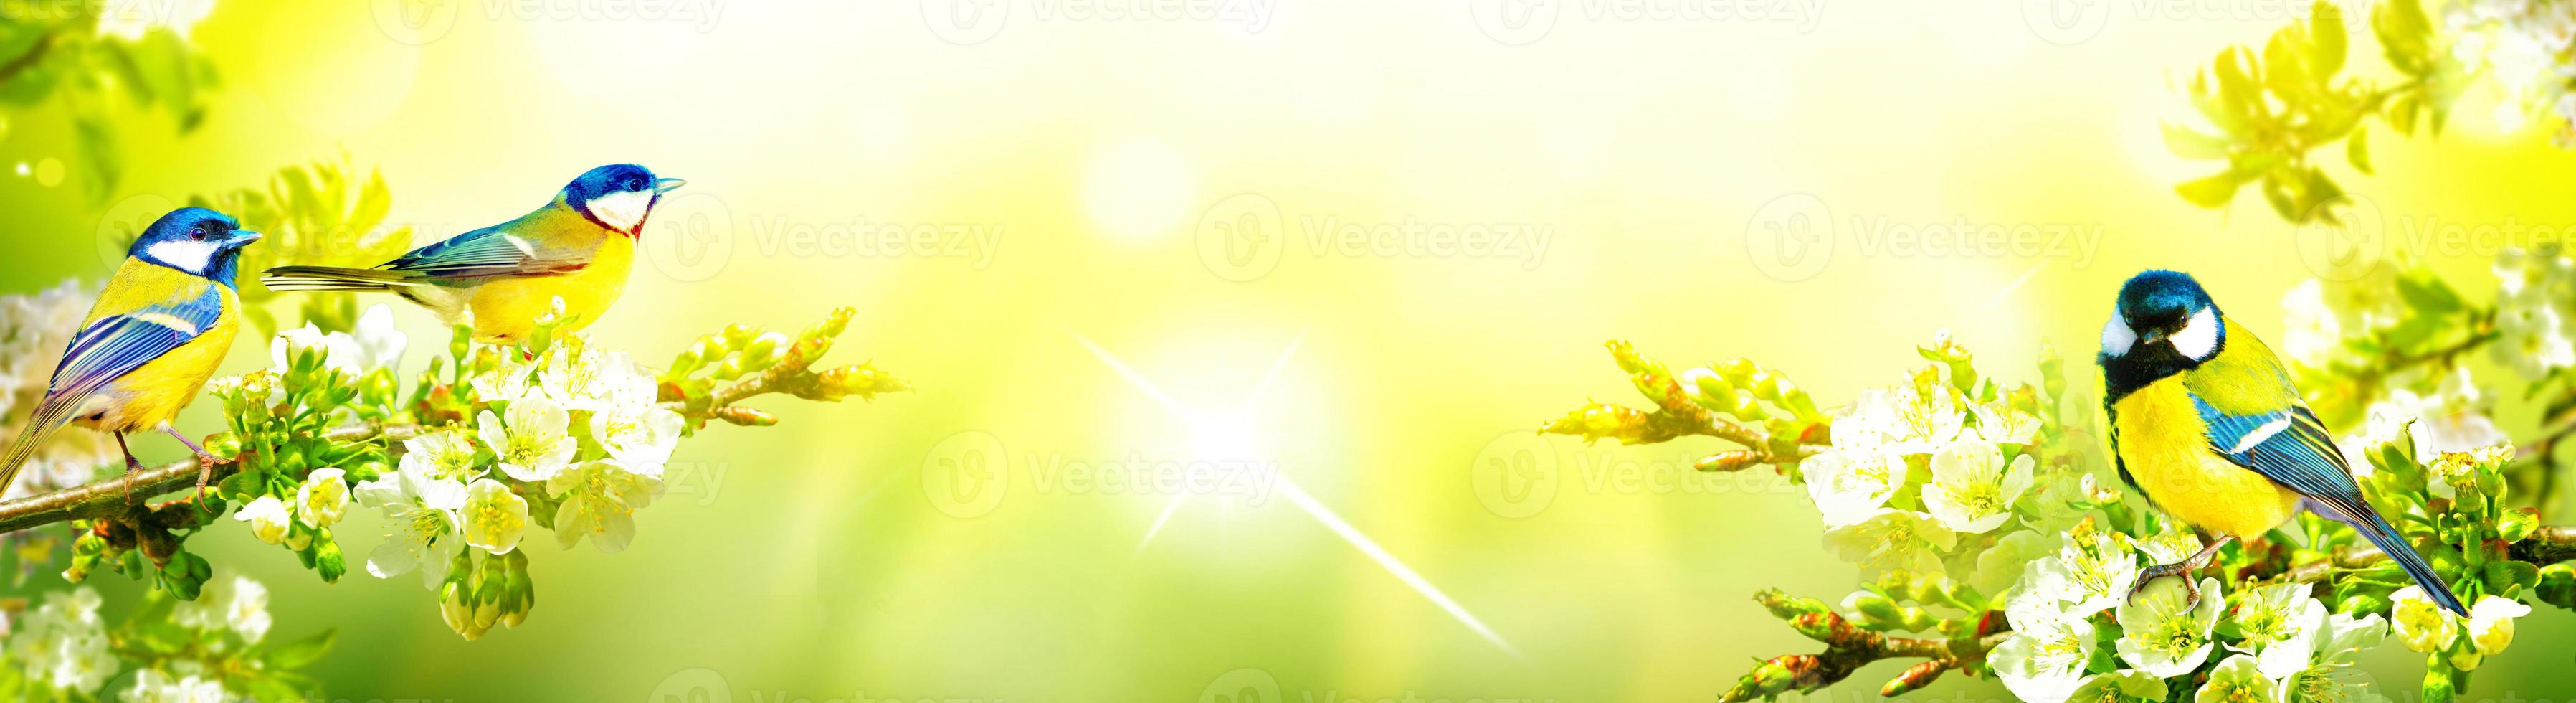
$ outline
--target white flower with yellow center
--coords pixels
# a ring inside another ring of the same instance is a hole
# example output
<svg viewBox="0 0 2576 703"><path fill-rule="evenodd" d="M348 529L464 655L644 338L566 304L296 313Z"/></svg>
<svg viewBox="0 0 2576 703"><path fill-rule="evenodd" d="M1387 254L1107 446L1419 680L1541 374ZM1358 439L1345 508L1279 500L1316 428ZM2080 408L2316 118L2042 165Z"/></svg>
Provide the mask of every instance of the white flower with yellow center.
<svg viewBox="0 0 2576 703"><path fill-rule="evenodd" d="M1963 428L1968 414L1955 389L1940 379L1938 373L1926 372L1912 383L1898 387L1891 392L1889 401L1894 413L1890 421L1896 432L1891 442L1900 454L1929 454L1948 444Z"/></svg>
<svg viewBox="0 0 2576 703"><path fill-rule="evenodd" d="M2057 600L2044 594L2024 593L2006 604L2007 615L2014 632L1988 656L1996 675L2017 698L2034 701L2063 701L2076 691L2084 679L2084 671L2095 650L2094 630L2084 616L2061 611Z"/></svg>
<svg viewBox="0 0 2576 703"><path fill-rule="evenodd" d="M2229 618L2242 635L2241 641L2226 645L2231 650L2253 656L2264 675L2274 679L2286 678L2307 668L2323 631L2327 610L2322 602L2310 597L2310 585L2302 583L2289 583L2252 589L2242 594Z"/></svg>
<svg viewBox="0 0 2576 703"><path fill-rule="evenodd" d="M2515 631L2514 619L2529 615L2532 611L2531 607L2513 599L2487 595L2471 606L2466 626L2466 633L2475 649L2483 655L2492 655L2502 652L2512 641Z"/></svg>
<svg viewBox="0 0 2576 703"><path fill-rule="evenodd" d="M1807 489L1826 527L1833 528L1856 524L1878 514L1902 482L1905 471L1904 459L1890 450L1871 448L1848 452L1838 449L1811 457L1799 464Z"/></svg>
<svg viewBox="0 0 2576 703"><path fill-rule="evenodd" d="M2024 587L2051 594L2070 603L2066 611L2087 616L2122 604L2136 579L2139 567L2136 554L2109 533L2098 529L2090 520L2084 520L2068 531L2055 555L2034 562L2024 580Z"/></svg>
<svg viewBox="0 0 2576 703"><path fill-rule="evenodd" d="M263 542L270 544L278 544L286 538L290 526L291 518L284 502L272 495L262 495L237 510L234 515L235 520L249 523L252 534Z"/></svg>
<svg viewBox="0 0 2576 703"><path fill-rule="evenodd" d="M561 496L562 502L555 515L553 529L560 546L568 550L586 537L604 554L622 551L631 541L635 532L633 512L645 507L662 493L663 484L657 476L640 474L611 459L585 462L557 474L546 484L549 493Z"/></svg>
<svg viewBox="0 0 2576 703"><path fill-rule="evenodd" d="M499 481L483 477L468 487L462 514L462 533L466 543L496 555L507 554L516 548L526 532L529 520L528 502Z"/></svg>
<svg viewBox="0 0 2576 703"><path fill-rule="evenodd" d="M1923 513L1894 510L1882 510L1877 514L1858 523L1828 531L1824 537L1825 544L1844 560L1858 564L1867 577L1896 572L1931 574L1943 571L1938 552L1955 545L1956 534Z"/></svg>
<svg viewBox="0 0 2576 703"><path fill-rule="evenodd" d="M488 403L514 403L520 400L546 396L535 378L536 367L531 363L519 358L515 350L499 352L495 357L492 368L469 379L469 385L479 399Z"/></svg>
<svg viewBox="0 0 2576 703"><path fill-rule="evenodd" d="M171 622L190 629L211 632L229 629L240 633L245 642L257 643L268 630L272 622L267 610L267 591L258 581L231 571L229 567L217 567L215 573L205 582L197 600L177 602L169 613Z"/></svg>
<svg viewBox="0 0 2576 703"><path fill-rule="evenodd" d="M2116 618L2124 633L2114 644L2121 658L2134 668L2164 679L2189 673L2201 665L2214 647L2211 634L2226 601L2215 578L2201 580L2198 604L2188 604L2184 582L2169 577L2151 585L2133 599L2127 599L2116 607ZM2253 659L2245 658L2250 668Z"/></svg>
<svg viewBox="0 0 2576 703"><path fill-rule="evenodd" d="M2007 465L1997 444L1977 439L1964 439L1951 443L1933 455L1930 463L1932 480L1922 487L1924 507L1944 526L1957 532L1974 534L1991 531L2011 518L2011 504L2031 488L2034 460L2028 455L2018 456Z"/></svg>
<svg viewBox="0 0 2576 703"><path fill-rule="evenodd" d="M447 575L452 559L462 551L461 524L457 511L465 505L466 485L457 479L432 477L422 466L414 465L371 481L360 482L355 491L360 505L382 508L387 528L385 540L369 555L366 566L370 574L384 579L419 568L426 588L437 588Z"/></svg>
<svg viewBox="0 0 2576 703"><path fill-rule="evenodd" d="M679 414L657 406L622 406L595 412L591 417L591 434L608 454L635 472L658 476L676 447L684 427L684 420Z"/></svg>
<svg viewBox="0 0 2576 703"><path fill-rule="evenodd" d="M552 399L529 397L510 404L503 418L487 410L481 413L477 423L477 434L487 446L491 447L504 474L523 482L543 482L564 469L579 448L578 440L568 433L569 413Z"/></svg>
<svg viewBox="0 0 2576 703"><path fill-rule="evenodd" d="M484 474L482 454L472 438L459 430L450 428L427 432L404 441L405 451L399 462L399 469L405 471L417 471L428 477L456 481L461 485Z"/></svg>
<svg viewBox="0 0 2576 703"><path fill-rule="evenodd" d="M2410 585L2399 589L2392 594L2391 618L2397 636L2410 650L2427 653L2439 651L2449 646L2459 633L2460 628L2454 617L2429 598L2420 586Z"/></svg>
<svg viewBox="0 0 2576 703"><path fill-rule="evenodd" d="M2201 687L2194 699L2195 703L2288 703L2288 692L2284 685L2263 675L2253 657L2238 655L2224 660L2209 673L2207 682Z"/></svg>
<svg viewBox="0 0 2576 703"><path fill-rule="evenodd" d="M653 402L656 392L652 379L641 372L629 355L622 352L601 353L584 347L578 348L566 345L549 354L537 375L539 383L551 397L561 399L566 407L576 410L602 411L614 408L647 406Z"/></svg>
<svg viewBox="0 0 2576 703"><path fill-rule="evenodd" d="M2040 417L2002 403L1983 403L1973 406L1973 413L1978 422L1975 433L1986 441L2001 444L2029 445L2035 441L2041 425Z"/></svg>
<svg viewBox="0 0 2576 703"><path fill-rule="evenodd" d="M298 487L295 508L296 516L306 524L318 528L331 526L343 518L349 501L349 489L343 469L326 467L312 471Z"/></svg>
<svg viewBox="0 0 2576 703"><path fill-rule="evenodd" d="M2385 620L2375 613L2358 619L2347 614L2335 613L2327 618L2315 663L2284 681L2294 700L2312 703L2356 703L2362 701L2385 701L2372 693L2374 680L2357 665L2360 654L2378 648L2390 630Z"/></svg>

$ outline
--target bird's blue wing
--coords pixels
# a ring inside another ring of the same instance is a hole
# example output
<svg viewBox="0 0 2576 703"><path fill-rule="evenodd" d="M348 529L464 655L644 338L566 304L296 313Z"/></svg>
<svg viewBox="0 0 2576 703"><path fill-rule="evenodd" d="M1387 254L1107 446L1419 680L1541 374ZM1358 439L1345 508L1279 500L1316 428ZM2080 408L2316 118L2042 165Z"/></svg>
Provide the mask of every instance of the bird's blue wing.
<svg viewBox="0 0 2576 703"><path fill-rule="evenodd" d="M415 273L434 279L476 279L500 276L553 274L576 271L588 263L586 259L532 243L531 239L512 232L510 223L477 230L416 249L380 267L386 269Z"/></svg>
<svg viewBox="0 0 2576 703"><path fill-rule="evenodd" d="M2236 463L2312 498L2368 509L2343 457L2323 425L2306 407L2297 405L2271 413L2240 415L2223 413L2195 394L2193 399L2209 435L2211 448Z"/></svg>
<svg viewBox="0 0 2576 703"><path fill-rule="evenodd" d="M2304 495L2309 508L2348 525L2397 562L2439 605L2465 615L2465 608L2430 564L2364 500L2347 464L2322 422L2302 404L2278 411L2252 415L2238 415L2221 412L2194 393L2192 399L2208 431L2211 449L2233 462Z"/></svg>
<svg viewBox="0 0 2576 703"><path fill-rule="evenodd" d="M82 396L193 340L219 322L223 306L220 290L209 285L204 294L194 298L147 306L121 314L104 315L86 326L74 337L49 384L48 401L57 396Z"/></svg>

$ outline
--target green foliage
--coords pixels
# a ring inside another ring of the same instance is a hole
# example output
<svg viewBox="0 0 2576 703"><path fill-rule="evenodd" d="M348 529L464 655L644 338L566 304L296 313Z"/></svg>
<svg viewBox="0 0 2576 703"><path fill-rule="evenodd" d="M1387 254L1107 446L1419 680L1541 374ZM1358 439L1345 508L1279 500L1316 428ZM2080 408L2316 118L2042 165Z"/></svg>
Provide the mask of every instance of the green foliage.
<svg viewBox="0 0 2576 703"><path fill-rule="evenodd" d="M2331 3L2318 3L2307 20L2280 28L2261 48L2228 47L2192 79L2185 93L2212 132L2167 122L2162 129L2168 150L2185 158L2226 162L2220 172L2176 185L2176 194L2197 205L2216 209L2228 205L2242 187L2255 185L2276 214L2288 221L2336 223L2339 217L2332 207L2345 192L2311 154L2338 141L2345 141L2344 160L2359 173L2372 172L2364 122L2376 116L2401 135L2413 135L2420 126L2438 135L2451 105L2466 85L2466 72L2440 42L2419 0L2389 0L2372 7L2370 25L2388 64L2400 79L2384 86L2350 75L2343 9Z"/></svg>
<svg viewBox="0 0 2576 703"><path fill-rule="evenodd" d="M126 115L135 110L167 113L182 134L201 125L217 80L210 61L183 38L186 19L163 17L142 25L100 16L112 3L10 0L1 3L0 36L0 108L10 120L58 113L69 122L76 152L74 159L93 199L103 200L113 192L124 170L119 137L135 130ZM150 13L157 10L129 7L122 11ZM156 9L166 13L172 5L165 3Z"/></svg>
<svg viewBox="0 0 2576 703"><path fill-rule="evenodd" d="M387 227L384 221L393 201L380 171L369 170L362 180L345 154L338 160L281 168L263 188L244 188L190 197L190 204L214 209L232 215L265 236L259 245L243 250L241 268L248 274L287 264L366 268L391 260L409 250L413 232L411 226ZM282 297L261 284L256 275L245 275L237 286L246 314L259 329L271 332L281 329L270 303L284 297L295 300L301 321L328 331L347 331L356 324L357 293L317 292Z"/></svg>

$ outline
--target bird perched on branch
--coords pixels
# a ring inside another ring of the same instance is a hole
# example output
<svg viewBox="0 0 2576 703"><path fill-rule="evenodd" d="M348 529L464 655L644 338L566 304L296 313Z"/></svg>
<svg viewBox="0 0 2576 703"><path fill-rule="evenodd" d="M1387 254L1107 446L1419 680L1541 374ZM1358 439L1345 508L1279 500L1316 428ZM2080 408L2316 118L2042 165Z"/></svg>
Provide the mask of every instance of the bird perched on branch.
<svg viewBox="0 0 2576 703"><path fill-rule="evenodd" d="M237 334L240 306L235 287L240 249L261 238L258 233L241 229L234 218L208 209L191 207L168 212L140 234L66 350L41 400L0 462L0 489L5 489L36 450L65 425L77 423L115 435L130 472L142 469L125 442L125 434L158 428L193 449L207 469L217 460L170 426L169 421L197 395L216 369Z"/></svg>
<svg viewBox="0 0 2576 703"><path fill-rule="evenodd" d="M476 340L490 343L524 342L538 316L552 310L555 299L562 299L565 329L578 329L598 319L620 296L632 265L641 228L662 195L685 183L679 179L658 177L640 165L616 164L591 169L564 186L549 203L522 217L415 249L392 261L367 269L309 266L283 266L263 272L262 283L275 291L388 291L434 311L452 323L469 317Z"/></svg>
<svg viewBox="0 0 2576 703"><path fill-rule="evenodd" d="M2160 577L2182 575L2191 600L2200 597L2186 574L2205 566L2229 542L2264 534L2304 509L2349 525L2390 557L2439 605L2464 617L2468 612L2430 564L2364 500L2344 458L2275 355L2249 331L2225 317L2204 289L2188 274L2153 269L2132 277L2120 290L2115 313L2103 329L2098 363L2103 369L2112 446L2123 480L2142 491L2159 510L2216 540L2181 562L2142 569L2133 593Z"/></svg>

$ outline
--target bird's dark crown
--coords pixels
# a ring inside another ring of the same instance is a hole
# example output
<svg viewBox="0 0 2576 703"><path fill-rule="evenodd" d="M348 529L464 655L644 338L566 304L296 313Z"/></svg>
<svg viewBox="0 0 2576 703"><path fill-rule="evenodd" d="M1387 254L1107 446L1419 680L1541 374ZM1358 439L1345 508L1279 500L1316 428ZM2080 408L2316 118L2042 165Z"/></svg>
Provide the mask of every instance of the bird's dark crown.
<svg viewBox="0 0 2576 703"><path fill-rule="evenodd" d="M582 174L566 185L565 190L566 199L576 205L613 193L652 190L659 179L647 168L634 164L612 164L594 168Z"/></svg>
<svg viewBox="0 0 2576 703"><path fill-rule="evenodd" d="M2117 301L2117 311L2123 321L2134 330L2141 332L2158 331L2170 333L2183 327L2191 315L2203 308L2215 308L2214 302L2202 287L2188 274L2166 270L2148 270L2130 278L2122 288Z"/></svg>

